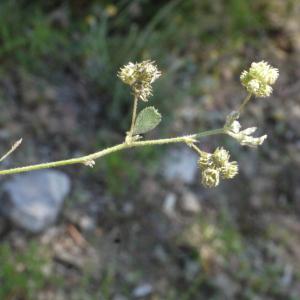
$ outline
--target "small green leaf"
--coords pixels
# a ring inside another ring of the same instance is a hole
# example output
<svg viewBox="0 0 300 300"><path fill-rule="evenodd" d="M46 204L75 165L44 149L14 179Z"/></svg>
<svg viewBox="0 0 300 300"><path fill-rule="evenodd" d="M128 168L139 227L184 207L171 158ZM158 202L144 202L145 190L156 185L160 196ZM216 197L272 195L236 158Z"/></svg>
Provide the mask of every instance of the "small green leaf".
<svg viewBox="0 0 300 300"><path fill-rule="evenodd" d="M138 134L142 134L150 131L156 127L161 121L161 115L158 111L158 110L153 107L147 107L141 111L138 115L135 124L133 131L133 134L137 135Z"/></svg>

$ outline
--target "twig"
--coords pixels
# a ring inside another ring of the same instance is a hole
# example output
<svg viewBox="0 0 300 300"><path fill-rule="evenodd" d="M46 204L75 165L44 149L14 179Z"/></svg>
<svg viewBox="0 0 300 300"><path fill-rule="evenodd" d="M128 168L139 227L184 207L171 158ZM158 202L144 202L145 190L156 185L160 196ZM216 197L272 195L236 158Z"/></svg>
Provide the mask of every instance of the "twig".
<svg viewBox="0 0 300 300"><path fill-rule="evenodd" d="M0 162L1 162L5 159L11 154L19 147L22 142L22 138L20 139L16 142L13 145L9 151L0 158Z"/></svg>

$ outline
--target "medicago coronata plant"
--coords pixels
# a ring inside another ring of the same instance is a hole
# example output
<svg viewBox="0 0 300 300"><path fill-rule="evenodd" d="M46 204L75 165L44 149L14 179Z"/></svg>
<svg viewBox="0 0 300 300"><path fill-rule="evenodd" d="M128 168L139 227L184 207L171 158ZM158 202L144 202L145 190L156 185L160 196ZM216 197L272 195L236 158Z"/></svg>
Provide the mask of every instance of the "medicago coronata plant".
<svg viewBox="0 0 300 300"><path fill-rule="evenodd" d="M94 166L97 159L115 152L130 148L168 144L175 143L184 143L199 155L198 165L201 171L201 181L204 186L209 188L217 186L221 180L234 178L238 173L238 162L230 160L230 153L222 147L218 147L212 154L199 149L198 142L203 137L214 135L225 134L236 140L240 145L255 148L262 144L268 135L263 135L259 137L252 136L258 128L254 127L243 129L239 121L240 116L246 106L253 97L267 97L271 95L272 91L272 86L276 81L279 75L278 69L272 67L264 61L252 63L249 69L242 72L240 79L248 94L237 110L230 113L227 117L223 127L202 132L183 136L168 138L149 140L145 139L145 134L157 127L161 121L162 117L158 110L154 106L149 106L138 112L138 104L141 102L149 102L153 91L153 83L162 75L153 61L148 60L138 63L129 63L120 69L118 76L121 81L130 87L133 98L133 107L131 124L129 130L127 131L123 142L114 146L86 155L80 157L57 161L20 167L4 170L0 170L0 175L5 175L61 166L75 164L83 164L90 167ZM0 158L0 162L18 148L22 140L18 140L7 153Z"/></svg>

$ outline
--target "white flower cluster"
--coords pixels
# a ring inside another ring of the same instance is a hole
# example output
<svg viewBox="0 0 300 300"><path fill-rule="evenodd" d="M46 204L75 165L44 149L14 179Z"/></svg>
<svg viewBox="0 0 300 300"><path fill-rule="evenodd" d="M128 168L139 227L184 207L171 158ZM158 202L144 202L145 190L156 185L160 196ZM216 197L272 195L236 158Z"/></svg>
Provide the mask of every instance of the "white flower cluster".
<svg viewBox="0 0 300 300"><path fill-rule="evenodd" d="M262 61L260 62L253 62L249 70L247 71L243 71L240 77L242 85L246 88L248 92L258 97L267 97L271 95L272 91L272 86L276 81L279 75L278 69L270 66L267 62Z"/></svg>
<svg viewBox="0 0 300 300"><path fill-rule="evenodd" d="M118 71L118 77L126 84L130 85L135 96L144 101L148 101L148 99L152 94L152 83L161 76L161 72L158 69L156 65L151 61L147 60L140 63L134 63L130 62Z"/></svg>
<svg viewBox="0 0 300 300"><path fill-rule="evenodd" d="M253 137L252 135L257 129L257 127L250 127L243 130L241 130L241 125L239 121L238 122L239 116L238 112L233 111L235 112L233 112L227 116L225 125L224 127L225 133L229 135L235 139L241 144L239 145L247 146L255 148L260 145L262 145L264 141L267 137L267 135L265 135L258 137Z"/></svg>

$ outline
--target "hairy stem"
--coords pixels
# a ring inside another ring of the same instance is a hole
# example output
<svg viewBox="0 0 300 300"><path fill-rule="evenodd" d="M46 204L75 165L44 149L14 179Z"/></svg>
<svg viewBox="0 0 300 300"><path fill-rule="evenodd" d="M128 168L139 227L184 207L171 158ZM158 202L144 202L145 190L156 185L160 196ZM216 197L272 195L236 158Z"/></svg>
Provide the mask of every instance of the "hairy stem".
<svg viewBox="0 0 300 300"><path fill-rule="evenodd" d="M191 136L196 139L199 138L205 137L208 136L221 134L225 134L224 128L217 128L219 129L215 129L202 132L201 132L197 134Z"/></svg>
<svg viewBox="0 0 300 300"><path fill-rule="evenodd" d="M207 136L224 133L224 129L216 129L203 132L198 134L188 135L180 137L169 138L152 140L140 141L134 141L130 143L122 143L88 155L83 156L76 158L69 159L50 162L32 165L21 167L13 168L5 170L0 170L0 175L4 175L13 174L37 170L62 166L66 165L77 164L86 164L91 161L95 160L109 154L126 149L131 148L155 145L160 145L174 143L185 143L189 145L195 142L195 139Z"/></svg>
<svg viewBox="0 0 300 300"><path fill-rule="evenodd" d="M195 152L196 152L201 156L203 152L204 151L200 151L202 150L200 149L193 143L189 145L190 147L191 148L195 150Z"/></svg>
<svg viewBox="0 0 300 300"><path fill-rule="evenodd" d="M240 106L238 110L239 114L241 114L243 110L250 100L252 95L253 94L249 93L244 100Z"/></svg>
<svg viewBox="0 0 300 300"><path fill-rule="evenodd" d="M138 99L138 98L135 94L134 99L133 110L132 115L132 119L129 133L128 134L129 137L132 137L133 133L133 131L135 123L137 113Z"/></svg>

